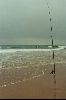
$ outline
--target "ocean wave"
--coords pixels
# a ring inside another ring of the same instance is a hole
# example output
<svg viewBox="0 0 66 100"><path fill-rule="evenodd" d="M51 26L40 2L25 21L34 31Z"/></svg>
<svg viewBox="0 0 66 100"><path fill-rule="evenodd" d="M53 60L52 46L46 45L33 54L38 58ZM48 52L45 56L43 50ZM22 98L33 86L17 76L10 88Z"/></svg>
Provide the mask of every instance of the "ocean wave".
<svg viewBox="0 0 66 100"><path fill-rule="evenodd" d="M10 53L19 52L23 51L22 52L26 51L24 52L36 51L49 51L56 50L60 50L65 48L65 46L58 46L58 48L52 48L52 46L48 46L49 49L0 49L0 53Z"/></svg>

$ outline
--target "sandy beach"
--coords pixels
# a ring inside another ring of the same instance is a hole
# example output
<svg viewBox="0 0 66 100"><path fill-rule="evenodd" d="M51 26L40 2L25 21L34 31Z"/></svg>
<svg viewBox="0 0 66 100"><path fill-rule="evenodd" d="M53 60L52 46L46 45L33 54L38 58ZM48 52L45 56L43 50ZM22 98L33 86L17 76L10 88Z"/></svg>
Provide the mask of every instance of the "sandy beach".
<svg viewBox="0 0 66 100"><path fill-rule="evenodd" d="M54 76L51 74L50 73L53 68L52 55L52 51L51 53L49 52L45 53L47 52L19 52L12 54L14 53L8 54L9 53L1 54L0 55L0 68L1 66L0 71L0 99L31 99L53 99L51 98L55 99L58 98L62 99L60 98L66 99L66 63L65 65L66 61L66 56L64 52L64 51L59 52L61 53L57 52L56 53L55 57L56 67L56 84L54 84Z"/></svg>

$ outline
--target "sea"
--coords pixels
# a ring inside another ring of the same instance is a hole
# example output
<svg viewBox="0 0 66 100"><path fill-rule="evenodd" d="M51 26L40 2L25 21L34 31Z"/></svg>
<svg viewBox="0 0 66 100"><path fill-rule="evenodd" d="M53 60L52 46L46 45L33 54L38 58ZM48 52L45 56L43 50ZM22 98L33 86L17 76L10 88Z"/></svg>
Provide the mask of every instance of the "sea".
<svg viewBox="0 0 66 100"><path fill-rule="evenodd" d="M56 45L53 47L50 45L0 45L0 69L3 68L15 68L19 67L18 68L26 67L35 66L33 67L38 66L38 68L41 64L42 66L46 64L51 64L49 63L53 62L53 58L52 60L53 54L53 50L54 52L55 58L55 62L57 63L66 62L66 46L60 46Z"/></svg>

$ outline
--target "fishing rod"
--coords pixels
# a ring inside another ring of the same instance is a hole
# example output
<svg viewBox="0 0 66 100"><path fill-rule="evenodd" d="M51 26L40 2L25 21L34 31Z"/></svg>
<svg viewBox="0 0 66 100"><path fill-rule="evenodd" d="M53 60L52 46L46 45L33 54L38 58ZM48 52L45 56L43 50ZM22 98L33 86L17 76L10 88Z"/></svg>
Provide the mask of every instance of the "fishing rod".
<svg viewBox="0 0 66 100"><path fill-rule="evenodd" d="M53 74L54 82L54 99L56 99L56 71L55 58L55 54L54 50L53 50L52 50L52 54L53 64L53 68L51 72L49 73L52 74ZM52 19L51 14L50 7L47 0L45 0L48 8L49 10L49 19L51 27L50 26L51 38L51 43L52 49L54 48L54 41L53 36L53 32Z"/></svg>

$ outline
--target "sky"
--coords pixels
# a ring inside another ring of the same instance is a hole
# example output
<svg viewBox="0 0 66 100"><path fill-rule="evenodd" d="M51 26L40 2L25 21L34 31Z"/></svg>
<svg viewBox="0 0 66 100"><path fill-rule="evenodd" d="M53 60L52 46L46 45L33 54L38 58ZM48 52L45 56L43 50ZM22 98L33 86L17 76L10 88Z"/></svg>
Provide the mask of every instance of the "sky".
<svg viewBox="0 0 66 100"><path fill-rule="evenodd" d="M49 45L50 44L51 46L51 37L50 37L51 35L50 28L52 24L53 30L53 32L54 44L65 45L66 45L66 0L0 0L0 45L21 45L38 44L47 45L45 44ZM49 12L48 14L49 10L51 13L52 23L50 23L49 18ZM47 1L50 8L48 9L46 1Z"/></svg>

